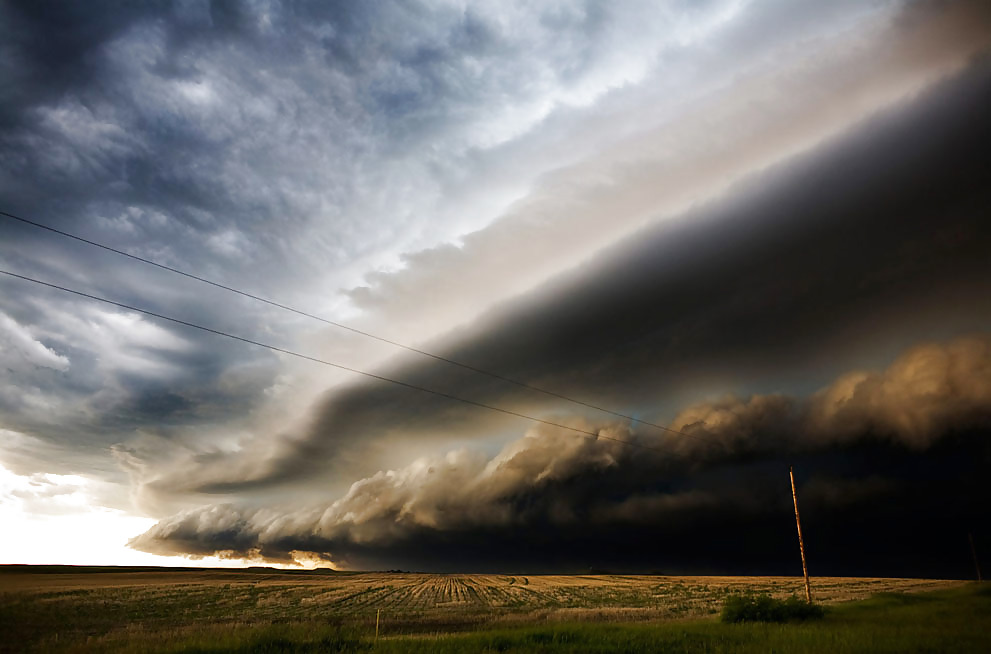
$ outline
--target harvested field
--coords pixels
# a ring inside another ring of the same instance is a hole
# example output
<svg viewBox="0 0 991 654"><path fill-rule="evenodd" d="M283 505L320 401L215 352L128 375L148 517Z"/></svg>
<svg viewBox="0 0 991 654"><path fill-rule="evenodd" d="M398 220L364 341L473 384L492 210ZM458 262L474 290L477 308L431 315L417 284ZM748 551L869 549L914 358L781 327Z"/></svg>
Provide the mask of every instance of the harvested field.
<svg viewBox="0 0 991 654"><path fill-rule="evenodd" d="M394 573L340 573L325 571L236 570L72 568L7 566L0 569L0 631L18 636L0 647L57 649L57 642L78 642L80 637L96 647L155 633L167 633L179 639L187 628L246 626L312 622L369 630L380 610L382 637L413 634L437 634L491 627L570 622L649 622L715 615L727 594L751 590L781 596L802 593L802 579L794 577L691 577L608 575L453 575ZM813 582L817 600L825 603L864 598L883 592L918 592L956 587L963 582L909 579L815 578Z"/></svg>

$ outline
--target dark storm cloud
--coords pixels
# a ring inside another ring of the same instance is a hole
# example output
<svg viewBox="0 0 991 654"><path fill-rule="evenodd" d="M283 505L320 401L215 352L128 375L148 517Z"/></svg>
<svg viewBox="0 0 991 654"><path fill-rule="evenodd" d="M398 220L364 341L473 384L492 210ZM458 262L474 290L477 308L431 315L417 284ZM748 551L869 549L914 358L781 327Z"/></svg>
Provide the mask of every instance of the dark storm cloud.
<svg viewBox="0 0 991 654"><path fill-rule="evenodd" d="M849 372L813 395L799 407L783 395L757 395L744 402L731 396L718 401L696 404L680 412L673 422L675 428L697 437L717 441L729 446L736 440L749 441L759 434L782 434L789 429L814 441L840 442L871 434L879 438L889 438L906 447L923 450L929 447L934 439L961 428L986 427L991 397L991 337L964 337L945 345L929 344L916 346L903 354L884 372L862 371Z"/></svg>
<svg viewBox="0 0 991 654"><path fill-rule="evenodd" d="M958 79L942 84L917 103L873 118L838 141L746 181L719 200L690 211L679 220L649 228L574 272L492 312L452 337L462 345L442 351L445 356L528 383L656 421L672 418L680 404L708 393L796 385L806 392L866 357L876 365L916 341L984 329L991 323L991 308L985 300L991 290L991 232L984 217L991 208L991 193L987 184L991 123L983 109L991 99L991 69L983 59ZM276 446L227 458L216 467L184 468L156 479L158 489L246 490L341 469L357 470L384 443L401 446L405 439L429 439L514 428L516 422L441 398L380 383L364 382L331 392L315 411L309 428ZM438 362L419 362L385 371L389 376L474 400L542 415L547 412L579 412L594 420L602 416ZM866 428L852 412L848 414L854 432Z"/></svg>
<svg viewBox="0 0 991 654"><path fill-rule="evenodd" d="M4 2L0 7L0 74L6 82L0 92L0 124L6 129L29 118L26 108L56 99L67 89L83 87L96 81L101 76L95 55L101 45L144 16L154 6L150 3L115 3L111 2L67 3L42 0L37 2Z"/></svg>
<svg viewBox="0 0 991 654"><path fill-rule="evenodd" d="M884 372L850 373L810 398L761 397L688 407L673 424L697 438L681 440L677 449L644 449L539 425L491 459L463 450L418 460L401 469L381 472L353 484L345 496L332 503L303 509L212 506L168 518L131 542L132 547L165 554L256 556L291 562L294 551L313 552L334 563L355 566L420 566L432 569L495 569L507 565L574 570L583 563L638 568L648 565L699 565L700 553L684 556L695 546L708 555L721 522L729 529L740 524L778 523L772 532L739 534L740 551L721 544L723 570L747 565L780 572L795 568L793 563L776 562L774 557L790 538L785 460L799 459L810 477L801 488L807 517L818 539L831 540L824 532L838 528L845 538L864 525L834 525L832 513L860 516L873 508L872 534L914 509L912 524L959 522L947 538L959 540L967 513L989 496L986 487L975 496L956 498L954 509L933 509L980 478L977 461L961 467L954 483L946 484L948 470L963 453L988 454L986 431L991 425L991 337L981 336L916 347L902 355ZM933 538L918 540L901 554L930 573L960 570L958 563L925 564L925 549L941 545ZM573 426L613 439L642 444L653 441L623 425L605 426L574 421ZM853 558L832 552L820 554L819 575L851 565ZM858 562L858 571L885 564L887 571L906 571L904 561L886 562L872 557ZM931 481L922 493L913 489L922 473ZM762 544L770 546L764 555L756 554Z"/></svg>

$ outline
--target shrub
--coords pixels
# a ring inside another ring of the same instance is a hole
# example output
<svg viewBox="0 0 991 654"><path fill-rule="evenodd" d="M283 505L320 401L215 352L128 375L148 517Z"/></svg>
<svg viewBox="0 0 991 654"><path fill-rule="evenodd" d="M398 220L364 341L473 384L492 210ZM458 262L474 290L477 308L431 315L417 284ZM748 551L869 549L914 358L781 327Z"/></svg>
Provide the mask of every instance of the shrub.
<svg viewBox="0 0 991 654"><path fill-rule="evenodd" d="M784 600L773 599L768 593L750 594L728 596L724 602L721 615L721 621L729 623L748 622L786 622L792 620L800 620L815 619L823 617L824 611L821 605L809 604L794 595Z"/></svg>

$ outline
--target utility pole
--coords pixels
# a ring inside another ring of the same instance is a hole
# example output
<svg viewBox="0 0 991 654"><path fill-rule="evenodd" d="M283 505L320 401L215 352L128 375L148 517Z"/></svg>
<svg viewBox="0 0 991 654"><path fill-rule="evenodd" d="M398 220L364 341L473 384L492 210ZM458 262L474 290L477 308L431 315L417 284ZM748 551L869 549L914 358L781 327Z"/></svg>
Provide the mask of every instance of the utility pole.
<svg viewBox="0 0 991 654"><path fill-rule="evenodd" d="M968 531L968 537L974 563L977 575L978 582L983 582L981 570L979 563L973 538L972 533Z"/></svg>
<svg viewBox="0 0 991 654"><path fill-rule="evenodd" d="M797 496L793 471L793 467L790 465L789 470L795 513L801 556L804 578L806 599L809 604L812 605L812 596L809 576L806 561L799 511Z"/></svg>

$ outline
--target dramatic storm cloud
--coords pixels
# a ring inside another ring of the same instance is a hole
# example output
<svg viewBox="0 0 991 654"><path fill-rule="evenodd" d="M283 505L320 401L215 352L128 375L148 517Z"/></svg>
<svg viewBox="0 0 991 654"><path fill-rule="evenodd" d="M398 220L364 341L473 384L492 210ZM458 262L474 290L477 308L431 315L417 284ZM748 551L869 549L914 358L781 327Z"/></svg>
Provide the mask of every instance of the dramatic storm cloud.
<svg viewBox="0 0 991 654"><path fill-rule="evenodd" d="M329 504L300 510L287 507L248 509L224 505L205 507L163 521L131 543L132 547L165 554L193 553L292 560L293 554L314 554L339 564L383 564L360 555L387 551L392 561L443 568L451 547L461 552L458 565L488 565L495 553L479 546L487 533L504 530L518 534L515 547L527 551L552 541L561 551L575 547L565 536L576 530L603 530L617 550L641 541L648 530L699 514L685 538L698 533L714 515L740 511L761 517L775 509L782 511L785 475L779 474L780 488L769 505L762 501L768 485L713 484L706 474L735 461L800 456L866 444L897 449L926 449L951 434L991 427L991 336L982 336L917 347L898 358L884 373L853 372L807 399L756 395L744 401L733 398L686 408L671 426L690 435L672 448L651 447L654 438L637 435L627 426L573 425L599 435L589 437L546 426L537 427L490 459L463 449L420 459L401 469L384 471L354 483L344 497ZM810 485L808 498L819 511L863 509L879 499L892 503L903 480L874 475L864 482ZM561 564L538 555L529 564L552 569ZM445 548L432 560L430 541L445 541ZM604 555L593 550L582 553L594 561Z"/></svg>
<svg viewBox="0 0 991 654"><path fill-rule="evenodd" d="M987 328L991 307L983 300L991 290L986 257L991 238L980 208L991 205L986 179L989 126L980 107L991 95L991 75L985 66L894 115L878 117L816 153L789 161L738 187L737 192L647 229L534 292L493 309L475 323L449 336L444 356L536 386L636 415L669 420L685 401L707 394L795 387L809 390L864 360L875 366L917 341ZM370 381L333 390L317 406L308 424L280 439L266 439L244 451L177 460L175 473L158 466L150 479L138 477L143 492L258 490L324 476L328 470L374 471L384 449L405 450L412 439L419 443L464 440L467 429L481 436L518 429L518 421L406 388ZM386 370L392 377L476 401L533 412L563 410L598 419L602 414L437 361L409 359ZM932 165L953 160L956 166Z"/></svg>
<svg viewBox="0 0 991 654"><path fill-rule="evenodd" d="M209 2L0 2L0 210L465 364L475 371L329 325L0 216L0 269L399 381L391 384L0 274L0 475L14 491L0 496L0 510L24 527L11 562L72 512L132 529L134 549L170 555L326 559L339 565L424 568L793 570L781 471L795 462L825 549L865 532L862 558L830 551L819 560L836 572L878 572L880 534L927 528L917 547L890 555L888 571L911 575L953 549L962 532L988 537L965 516L987 492L972 467L986 460L991 314L991 185L991 10L985 2L739 2ZM720 524L763 535L734 551L715 535ZM638 448L528 420L515 413L641 444ZM64 493L26 492L52 480L73 480ZM688 437L661 431L622 416L675 427ZM963 574L949 561L931 574ZM870 503L887 507L868 522ZM66 508L58 497L86 498Z"/></svg>

